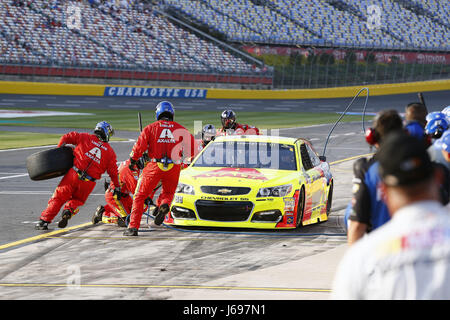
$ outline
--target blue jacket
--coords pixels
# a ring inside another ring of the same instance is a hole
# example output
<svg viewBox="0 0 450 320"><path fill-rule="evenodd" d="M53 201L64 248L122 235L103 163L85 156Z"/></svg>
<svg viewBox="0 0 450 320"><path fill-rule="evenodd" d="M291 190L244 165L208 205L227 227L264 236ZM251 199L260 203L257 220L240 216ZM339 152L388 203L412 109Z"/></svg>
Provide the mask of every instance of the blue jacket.
<svg viewBox="0 0 450 320"><path fill-rule="evenodd" d="M411 136L417 137L421 141L425 139L425 130L421 124L419 122L415 121L409 121L405 126L405 128Z"/></svg>
<svg viewBox="0 0 450 320"><path fill-rule="evenodd" d="M347 207L345 214L346 226L348 222L348 219L366 224L369 226L368 230L371 231L379 227L391 219L390 217L388 209L382 198L380 187L380 179L378 171L379 164L374 158L368 159L363 158L355 161L353 169L354 173L353 184L353 198Z"/></svg>

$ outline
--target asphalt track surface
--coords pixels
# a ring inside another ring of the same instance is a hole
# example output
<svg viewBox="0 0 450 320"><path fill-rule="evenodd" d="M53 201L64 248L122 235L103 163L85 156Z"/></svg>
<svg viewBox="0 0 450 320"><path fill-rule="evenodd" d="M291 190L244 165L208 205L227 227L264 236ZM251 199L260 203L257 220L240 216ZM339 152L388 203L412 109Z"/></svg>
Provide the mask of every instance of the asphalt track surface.
<svg viewBox="0 0 450 320"><path fill-rule="evenodd" d="M195 111L216 110L221 111L227 108L233 108L236 112L243 111L255 111L260 112L269 111L292 112L335 112L343 111L352 98L331 98L326 99L280 100L255 100L211 99L171 99L176 110L190 110ZM0 94L0 108L34 108L57 109L65 108L90 109L104 109L152 110L161 99L149 98L74 96L18 95ZM393 108L403 112L407 103L419 100L416 93L411 93L387 96L370 96L366 112L376 112L383 109ZM437 92L427 92L423 94L429 111L439 111L450 104L450 91L441 91ZM354 105L349 111L361 111L366 91L363 91Z"/></svg>
<svg viewBox="0 0 450 320"><path fill-rule="evenodd" d="M0 213L0 245L36 235L36 231L33 228L52 193L59 182L60 178L41 181L32 181L28 176L26 166L26 158L34 153L51 147L37 147L12 150L0 151ZM370 147L365 143L362 131L362 123L339 123L330 137L325 154L329 162L364 154L371 153ZM323 153L324 144L332 125L327 124L301 128L279 129L279 136L300 137L308 139L312 142L319 154ZM85 204L77 215L71 219L69 226L89 221L97 206L104 203L103 178L109 178L105 174L97 185ZM132 140L128 141L118 142L111 142L112 146L116 152L118 161L122 161L128 159L130 151L139 133L135 132L118 131L115 136ZM57 132L62 134L71 130L70 128L60 129L52 128L51 132ZM33 128L39 132L47 131L36 128ZM54 223L54 229L59 218L57 217ZM366 123L366 127L371 124Z"/></svg>
<svg viewBox="0 0 450 320"><path fill-rule="evenodd" d="M323 252L331 252L346 242L342 221L343 210L350 199L351 160L355 157L372 152L364 139L361 122L339 123L331 135L325 154L332 165L332 172L338 176L330 221L322 224L309 226L288 232L292 237L272 237L253 231L231 232L220 230L216 233L201 234L185 242L182 238L187 231L181 230L177 231L164 227L156 228L156 232L159 249L167 253L158 264L150 267L165 271L173 265L185 269L166 273L140 289L152 291L146 295L128 283L123 290L134 290L132 295L127 295L127 299L183 299L182 290L171 290L178 284L200 283L262 269L268 265L292 262L296 259L319 256ZM46 147L0 151L0 247L46 233L34 230L34 225L60 179L31 181L26 172L25 159L29 155ZM243 101L216 100L188 101L174 101L175 108L186 107L193 111L206 109L221 110L231 105L238 112L239 105L246 111L273 111L272 108L278 108L280 112L313 111L342 112L351 98L296 101L249 100ZM75 108L115 108L111 103L141 110L153 109L157 101L146 100L142 103L121 98L63 97L0 95L0 107L39 107L71 108L62 104L79 104ZM65 236L66 242L62 245L68 256L76 254L74 246L79 246L85 240L89 243L89 232L94 231L90 239L105 239L109 236L120 237L123 231L113 226L88 227L83 235L69 234ZM309 127L280 129L279 135L309 139L321 155L332 123ZM402 113L406 104L417 99L415 93L395 96L370 97L367 112L373 112L393 107ZM69 227L88 223L97 206L104 203L104 193L102 183L98 183L88 200L77 215L69 221ZM116 252L122 248L136 249L136 244L125 242L121 244L102 241L102 246L98 248L87 245L81 255L88 259L107 256L107 245ZM111 142L119 161L127 159L134 142L138 136L137 132L118 131L116 135L131 141ZM442 110L450 100L450 92L424 93L429 111ZM46 281L41 285L34 286L33 290L21 291L15 288L8 294L8 298L55 299L55 295L40 296ZM30 255L23 259L26 265L33 260L33 251L27 252L30 242L26 242L2 250L0 254L14 255L14 249L18 249L18 255ZM71 128L24 128L0 126L0 130L13 130L35 132L50 132L63 134ZM299 294L304 293L306 299L328 292L329 288L322 290L291 289ZM38 269L59 263L46 255L42 262L42 253L36 253L40 257ZM247 298L272 299L265 293L275 291L258 289L253 285L255 293ZM0 282L7 282L13 271L0 269ZM88 290L76 298L97 299L102 298ZM207 262L210 257L223 264L224 268L216 266L214 271ZM360 97L351 111L361 111L364 98ZM145 238L155 230L150 228L139 233ZM223 299L223 295L216 291L211 294L212 299ZM58 260L62 258L57 255L59 246L49 248ZM195 273L188 267L194 263L202 273ZM318 234L312 239L300 238L304 234ZM49 231L58 231L56 218ZM244 277L234 288L240 290L239 285L245 285ZM159 251L153 248L152 255L159 258ZM244 247L253 248L253 255L245 251ZM318 105L327 106L330 110L317 109ZM92 105L80 101L96 101ZM14 267L21 277L19 265ZM204 299L203 295L190 297ZM162 288L152 284L163 284ZM120 295L109 295L117 299ZM108 284L102 288L107 291ZM258 250L263 250L258 254L254 254ZM344 182L340 188L339 181ZM55 240L49 237L48 241Z"/></svg>

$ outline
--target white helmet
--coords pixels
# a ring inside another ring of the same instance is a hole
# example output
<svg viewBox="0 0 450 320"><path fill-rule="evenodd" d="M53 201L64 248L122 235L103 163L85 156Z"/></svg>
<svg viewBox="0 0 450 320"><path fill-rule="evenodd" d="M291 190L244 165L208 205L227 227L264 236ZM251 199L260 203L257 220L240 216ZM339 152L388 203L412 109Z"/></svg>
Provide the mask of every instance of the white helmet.
<svg viewBox="0 0 450 320"><path fill-rule="evenodd" d="M441 111L441 112L445 114L447 119L447 121L449 121L450 123L450 106L448 106Z"/></svg>
<svg viewBox="0 0 450 320"><path fill-rule="evenodd" d="M208 124L204 126L202 130L202 139L205 145L207 145L210 141L214 140L216 134L216 130L213 124Z"/></svg>

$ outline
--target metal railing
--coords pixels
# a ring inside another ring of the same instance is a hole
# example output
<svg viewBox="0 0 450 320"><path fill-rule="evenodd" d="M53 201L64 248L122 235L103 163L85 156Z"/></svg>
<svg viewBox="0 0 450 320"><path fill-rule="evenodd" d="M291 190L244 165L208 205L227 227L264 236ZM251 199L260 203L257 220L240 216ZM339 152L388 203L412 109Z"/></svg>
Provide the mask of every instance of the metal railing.
<svg viewBox="0 0 450 320"><path fill-rule="evenodd" d="M423 52L400 50L339 48L254 47L245 48L268 65L272 66L274 70L273 87L277 89L310 88L319 88L376 84L396 83L445 79L450 78L450 52L432 51Z"/></svg>

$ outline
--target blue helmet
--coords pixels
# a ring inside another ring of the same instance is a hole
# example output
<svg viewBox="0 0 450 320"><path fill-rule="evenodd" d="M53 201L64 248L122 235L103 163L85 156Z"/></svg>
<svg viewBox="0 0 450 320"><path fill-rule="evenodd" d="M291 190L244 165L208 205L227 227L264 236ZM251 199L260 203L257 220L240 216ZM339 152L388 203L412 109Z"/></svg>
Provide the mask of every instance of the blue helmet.
<svg viewBox="0 0 450 320"><path fill-rule="evenodd" d="M102 141L107 142L109 141L110 137L114 135L114 130L111 125L107 122L106 121L102 121L98 123L97 123L95 128L94 130L94 134L96 134Z"/></svg>
<svg viewBox="0 0 450 320"><path fill-rule="evenodd" d="M426 117L426 121L429 122L432 120L442 119L446 119L446 115L444 113L437 111L429 113L428 113Z"/></svg>
<svg viewBox="0 0 450 320"><path fill-rule="evenodd" d="M170 119L168 120L173 120L174 116L174 110L173 106L170 102L166 101L161 101L156 107L156 120L160 120L163 117Z"/></svg>
<svg viewBox="0 0 450 320"><path fill-rule="evenodd" d="M445 151L450 153L450 130L449 130L445 132L440 139L436 140L435 145L437 148Z"/></svg>
<svg viewBox="0 0 450 320"><path fill-rule="evenodd" d="M427 120L427 124L425 128L425 130L426 134L431 135L433 139L437 139L441 137L444 132L448 129L449 125L445 115L441 112L433 112L429 114L428 113L426 120Z"/></svg>

